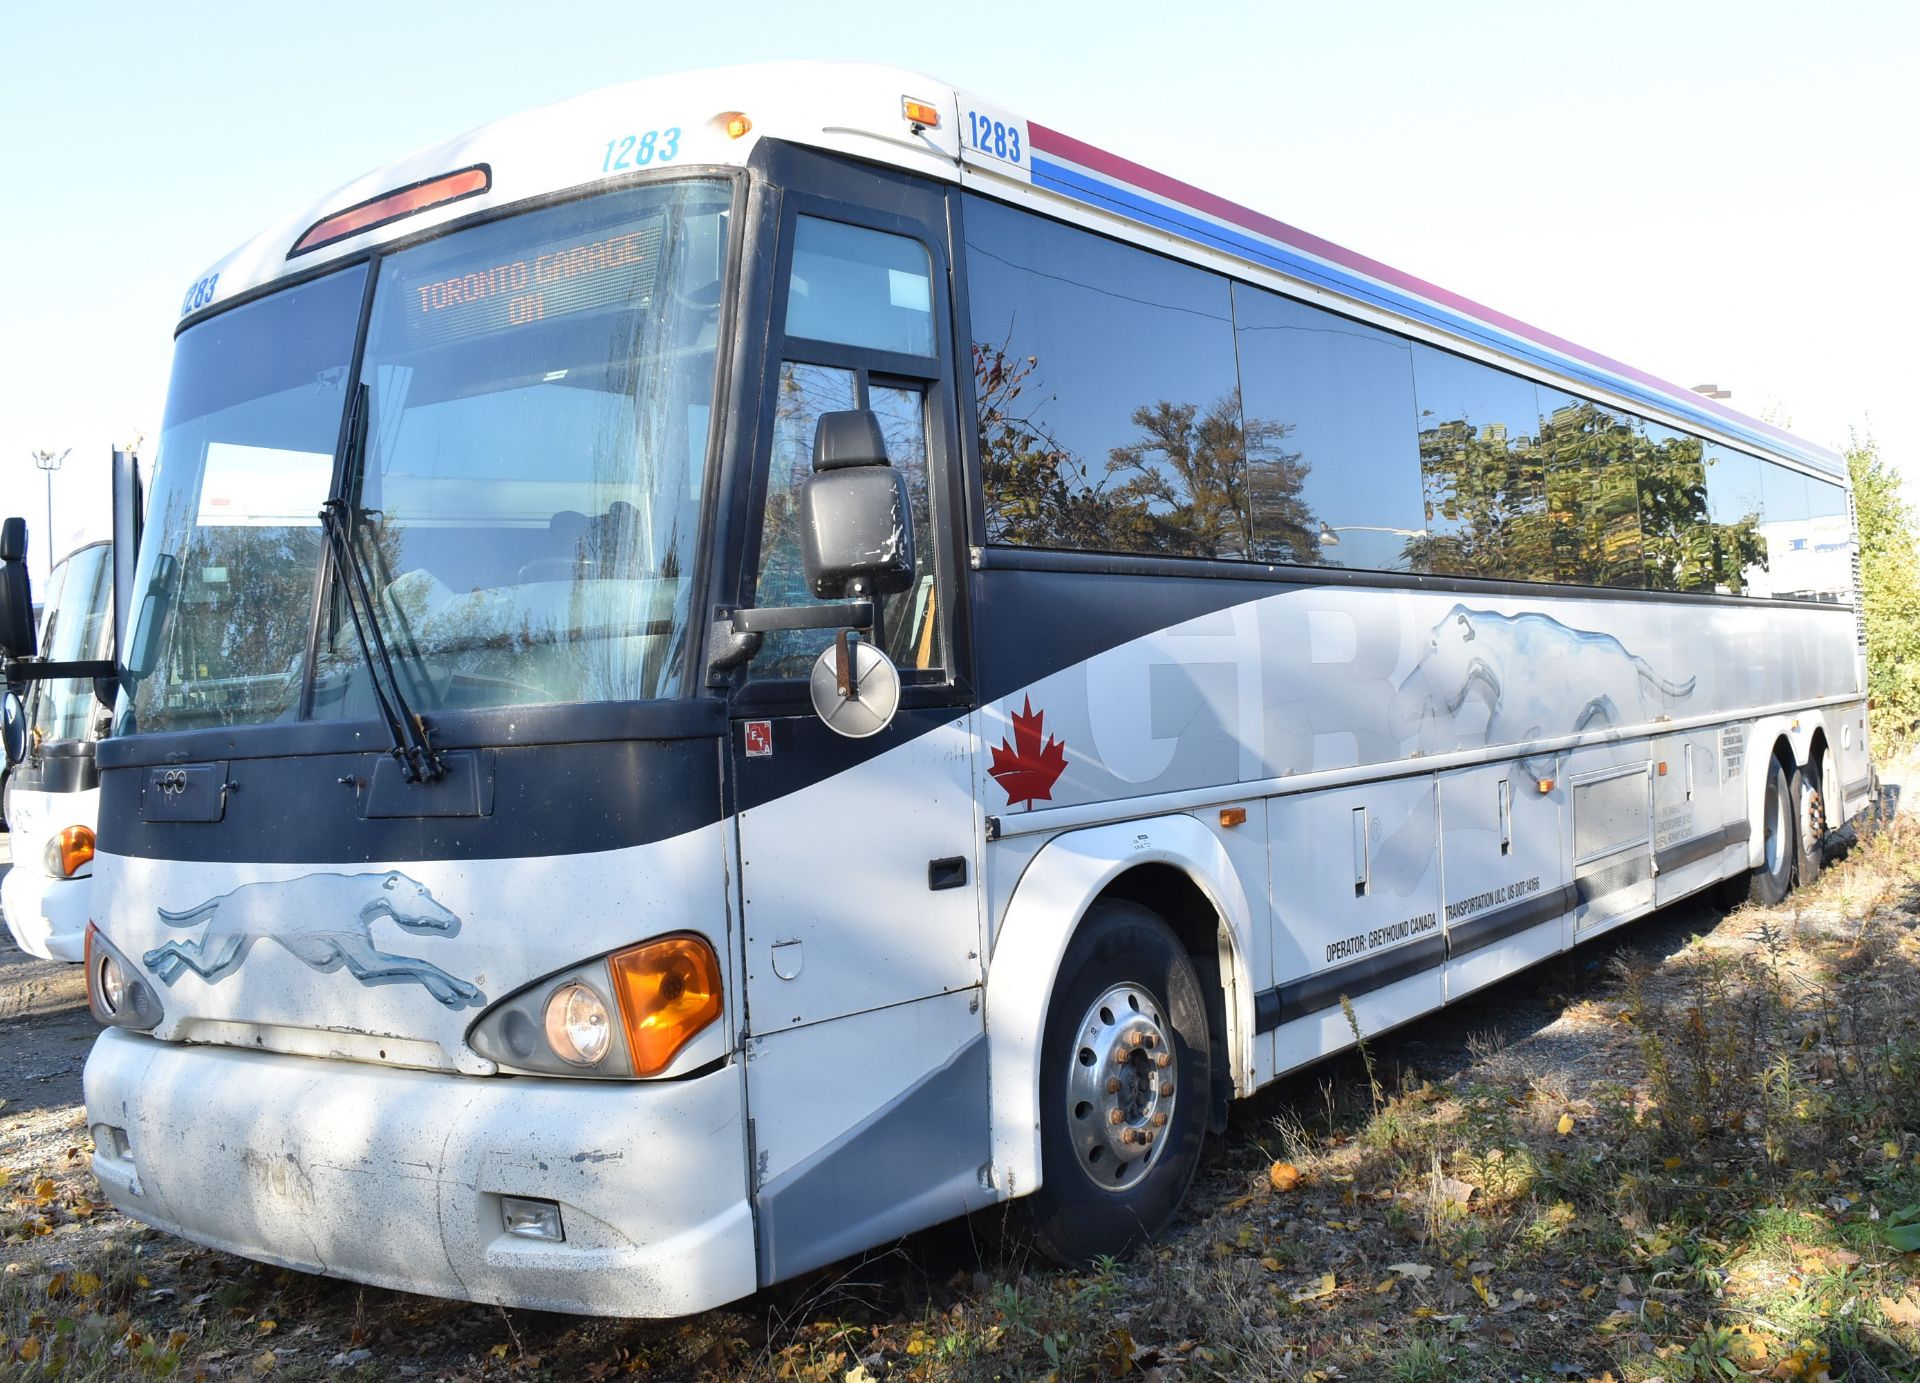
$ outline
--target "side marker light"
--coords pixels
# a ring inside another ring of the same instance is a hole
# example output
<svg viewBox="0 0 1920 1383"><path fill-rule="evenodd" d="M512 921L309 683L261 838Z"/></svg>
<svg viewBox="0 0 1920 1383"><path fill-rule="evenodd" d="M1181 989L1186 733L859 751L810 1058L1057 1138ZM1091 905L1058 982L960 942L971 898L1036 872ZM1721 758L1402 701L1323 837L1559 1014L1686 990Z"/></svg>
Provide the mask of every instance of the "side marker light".
<svg viewBox="0 0 1920 1383"><path fill-rule="evenodd" d="M916 128L916 133L920 129L938 129L942 120L939 108L933 104L908 97L903 97L903 113L906 120Z"/></svg>
<svg viewBox="0 0 1920 1383"><path fill-rule="evenodd" d="M1248 814L1244 807L1229 807L1219 810L1219 824L1224 828L1236 827L1245 823Z"/></svg>
<svg viewBox="0 0 1920 1383"><path fill-rule="evenodd" d="M1537 787L1538 792L1542 795L1550 794L1553 790L1555 785L1555 780L1552 778L1544 778L1539 780Z"/></svg>

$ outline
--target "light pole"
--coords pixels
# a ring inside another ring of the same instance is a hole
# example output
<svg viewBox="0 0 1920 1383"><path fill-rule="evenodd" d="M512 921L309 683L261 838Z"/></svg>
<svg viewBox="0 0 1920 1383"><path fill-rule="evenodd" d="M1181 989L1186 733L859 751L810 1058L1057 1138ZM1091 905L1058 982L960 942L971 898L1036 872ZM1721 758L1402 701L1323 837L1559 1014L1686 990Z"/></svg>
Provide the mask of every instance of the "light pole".
<svg viewBox="0 0 1920 1383"><path fill-rule="evenodd" d="M52 497L52 478L70 452L70 448L56 453L45 449L35 450L30 453L36 466L46 474L47 500L47 531L44 539L49 565L51 571L53 552Z"/></svg>

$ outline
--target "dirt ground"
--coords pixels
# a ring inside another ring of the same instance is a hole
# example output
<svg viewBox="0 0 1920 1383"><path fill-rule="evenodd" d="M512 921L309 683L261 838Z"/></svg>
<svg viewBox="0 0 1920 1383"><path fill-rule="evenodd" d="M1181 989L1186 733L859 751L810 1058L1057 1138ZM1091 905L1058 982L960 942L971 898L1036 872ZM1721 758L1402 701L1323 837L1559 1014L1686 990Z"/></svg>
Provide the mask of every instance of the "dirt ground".
<svg viewBox="0 0 1920 1383"><path fill-rule="evenodd" d="M1334 1277L1294 1249L1263 1248L1277 1235L1296 1247L1360 1228L1347 1158L1397 1116L1356 1091L1374 1079L1415 1103L1472 1103L1485 1088L1505 1089L1503 1109L1542 1100L1590 1119L1585 1092L1619 1088L1634 1075L1636 1037L1620 1018L1623 973L1664 973L1703 946L1752 947L1751 908L1733 915L1697 899L1671 908L1369 1044L1370 1066L1351 1057L1309 1069L1236 1106L1229 1134L1210 1143L1186 1210L1161 1250L1083 1277L1041 1271L995 1247L981 1225L950 1224L703 1316L672 1322L591 1321L433 1300L263 1267L145 1230L101 1203L90 1173L80 1077L93 1029L78 968L35 961L0 943L0 1377L125 1378L827 1378L862 1383L887 1377L1238 1377L1258 1374L1295 1379L1601 1378L1600 1368L1571 1364L1536 1373L1516 1364L1482 1372L1463 1352L1389 1358L1349 1331L1333 1343L1263 1356L1264 1345L1145 1347L1157 1305L1138 1294L1167 1289L1166 1263L1248 1261L1283 1314L1333 1305ZM1418 1322L1463 1320L1491 1270L1471 1244L1458 1257L1458 1282L1413 1313ZM1267 1169L1297 1164L1336 1197L1307 1223L1304 1197L1281 1214L1268 1199ZM1091 1303L1119 1325L1068 1358ZM1392 1232L1417 1247L1384 1245L1361 1258L1415 1257L1426 1239L1401 1223ZM1383 1359L1382 1371L1343 1372L1339 1359ZM1103 1293L1132 1291L1132 1305L1110 1311ZM1692 1378L1674 1367L1629 1377ZM1750 1376L1826 1378L1813 1370ZM1069 1323L1048 1325L1046 1311L1067 1311ZM1435 1352L1464 1337L1440 1333Z"/></svg>

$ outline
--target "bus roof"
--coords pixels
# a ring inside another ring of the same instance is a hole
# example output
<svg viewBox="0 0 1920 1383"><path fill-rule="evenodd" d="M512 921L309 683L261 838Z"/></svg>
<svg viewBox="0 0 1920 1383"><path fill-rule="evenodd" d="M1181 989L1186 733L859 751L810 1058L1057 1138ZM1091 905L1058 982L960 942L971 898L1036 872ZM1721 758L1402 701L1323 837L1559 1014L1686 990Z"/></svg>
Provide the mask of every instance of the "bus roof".
<svg viewBox="0 0 1920 1383"><path fill-rule="evenodd" d="M1686 389L1256 211L1112 154L909 69L857 63L791 62L711 69L621 84L507 118L420 150L336 190L249 241L215 264L190 288L182 320L235 295L380 243L486 210L628 176L635 166L709 167L743 164L760 138L773 137L880 162L1027 202L1096 228L1143 230L1257 265L1376 316L1381 315L1652 410L1686 426L1844 477L1844 466L1836 453ZM476 165L487 169L486 187L298 253L301 238L341 212ZM915 104L934 107L941 121L929 126Z"/></svg>

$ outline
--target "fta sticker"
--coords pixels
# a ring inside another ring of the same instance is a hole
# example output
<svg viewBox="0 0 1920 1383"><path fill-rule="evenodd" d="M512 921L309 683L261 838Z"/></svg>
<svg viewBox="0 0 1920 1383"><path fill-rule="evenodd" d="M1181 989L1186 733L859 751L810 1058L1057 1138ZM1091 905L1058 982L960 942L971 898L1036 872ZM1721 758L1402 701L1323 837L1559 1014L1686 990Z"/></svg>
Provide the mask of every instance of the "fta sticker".
<svg viewBox="0 0 1920 1383"><path fill-rule="evenodd" d="M744 723L745 753L747 757L768 757L773 753L772 730L772 722L765 720L752 720Z"/></svg>

